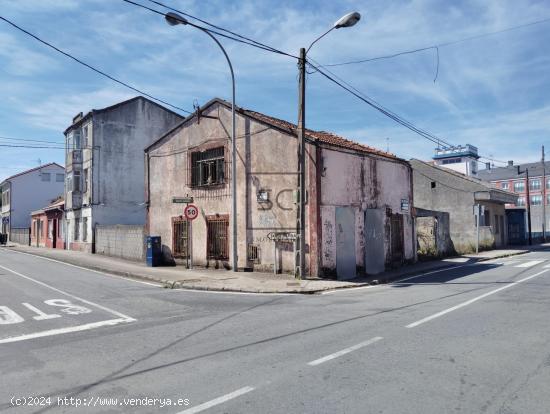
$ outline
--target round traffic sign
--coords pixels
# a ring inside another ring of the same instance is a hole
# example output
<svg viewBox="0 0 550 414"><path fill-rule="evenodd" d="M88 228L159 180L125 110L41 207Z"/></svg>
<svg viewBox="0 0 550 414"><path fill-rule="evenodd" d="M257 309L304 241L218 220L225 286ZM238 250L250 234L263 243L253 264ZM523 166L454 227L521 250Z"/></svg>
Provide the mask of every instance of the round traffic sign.
<svg viewBox="0 0 550 414"><path fill-rule="evenodd" d="M199 213L199 211L198 209L195 205L191 204L190 204L185 207L184 212L185 217L189 220L192 220L196 219Z"/></svg>

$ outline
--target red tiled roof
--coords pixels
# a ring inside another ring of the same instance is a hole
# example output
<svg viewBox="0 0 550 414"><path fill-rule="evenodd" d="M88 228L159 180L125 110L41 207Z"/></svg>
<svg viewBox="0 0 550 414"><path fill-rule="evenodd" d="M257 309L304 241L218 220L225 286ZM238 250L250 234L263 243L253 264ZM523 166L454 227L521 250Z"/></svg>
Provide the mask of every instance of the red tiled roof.
<svg viewBox="0 0 550 414"><path fill-rule="evenodd" d="M317 131L306 129L306 135L313 139L327 144L371 154L375 154L389 158L398 159L395 155L375 148L370 146L353 141L330 132L322 131ZM242 113L276 126L287 131L292 134L296 135L297 126L287 121L266 115L252 110L242 109Z"/></svg>

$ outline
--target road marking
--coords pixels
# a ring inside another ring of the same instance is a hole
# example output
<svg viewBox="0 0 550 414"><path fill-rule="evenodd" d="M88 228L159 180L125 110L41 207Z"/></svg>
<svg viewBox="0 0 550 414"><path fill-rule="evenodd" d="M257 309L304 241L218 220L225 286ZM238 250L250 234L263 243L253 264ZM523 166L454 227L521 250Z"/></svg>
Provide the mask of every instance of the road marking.
<svg viewBox="0 0 550 414"><path fill-rule="evenodd" d="M372 285L356 287L348 288L340 288L319 293L323 295L348 292L353 291L367 289L385 287L391 286L393 284L399 283L413 279L420 278L428 275L445 271L452 270L464 267L469 266L475 265L477 263L470 263L454 266L450 265L440 269L416 275L407 277L402 279L395 280L385 284Z"/></svg>
<svg viewBox="0 0 550 414"><path fill-rule="evenodd" d="M513 267L520 268L526 268L534 266L544 262L544 260L533 260L515 266Z"/></svg>
<svg viewBox="0 0 550 414"><path fill-rule="evenodd" d="M119 318L115 319L85 324L71 327L48 330L19 336L12 337L8 337L0 340L0 344L10 343L43 337L75 332L88 330L93 329L104 326L111 326L116 325L122 323L126 323L130 321L123 318Z"/></svg>
<svg viewBox="0 0 550 414"><path fill-rule="evenodd" d="M62 294L87 304L98 308L107 312L111 313L120 318L125 319L129 322L135 321L135 319L116 311L106 307L90 301L84 299L68 293L64 291L37 280L1 265L0 264L0 268L1 268L12 273L16 275L48 288Z"/></svg>
<svg viewBox="0 0 550 414"><path fill-rule="evenodd" d="M255 389L249 386L247 386L225 395L204 403L177 413L178 414L191 414L198 413L202 411L206 410L214 406L218 405L252 391Z"/></svg>
<svg viewBox="0 0 550 414"><path fill-rule="evenodd" d="M406 326L406 328L413 328L418 326L424 323L444 315L453 311L469 305L477 301L494 294L504 290L548 272L548 270L544 270L542 271L514 282L512 282L504 286L491 291L469 300L447 309L412 323Z"/></svg>
<svg viewBox="0 0 550 414"><path fill-rule="evenodd" d="M382 337L375 337L371 339L342 350L326 356L307 363L311 366L315 366L347 354L364 347L372 344L383 339Z"/></svg>
<svg viewBox="0 0 550 414"><path fill-rule="evenodd" d="M100 271L80 266L54 259L45 257L31 253L17 251L15 250L9 249L9 251L14 253L26 255L45 260L61 264L72 267L91 272L105 276L120 279L122 279L133 282L152 286L157 287L164 287L164 285L160 283L142 281L131 278Z"/></svg>

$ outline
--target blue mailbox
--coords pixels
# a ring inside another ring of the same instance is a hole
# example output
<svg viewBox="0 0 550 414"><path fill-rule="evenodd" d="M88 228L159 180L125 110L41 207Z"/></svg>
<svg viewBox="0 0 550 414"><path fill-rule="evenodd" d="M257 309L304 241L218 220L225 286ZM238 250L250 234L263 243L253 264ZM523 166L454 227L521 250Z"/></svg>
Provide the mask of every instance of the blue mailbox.
<svg viewBox="0 0 550 414"><path fill-rule="evenodd" d="M147 266L151 267L155 267L160 265L162 260L162 251L161 236L147 236L146 262Z"/></svg>

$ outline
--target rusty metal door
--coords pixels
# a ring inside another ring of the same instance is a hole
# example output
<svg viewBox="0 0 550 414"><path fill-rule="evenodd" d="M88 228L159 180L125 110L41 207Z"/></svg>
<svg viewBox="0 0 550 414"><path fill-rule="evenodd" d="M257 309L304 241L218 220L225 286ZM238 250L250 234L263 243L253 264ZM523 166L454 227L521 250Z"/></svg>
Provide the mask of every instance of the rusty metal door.
<svg viewBox="0 0 550 414"><path fill-rule="evenodd" d="M189 221L182 219L178 219L173 221L173 256L176 258L189 258Z"/></svg>
<svg viewBox="0 0 550 414"><path fill-rule="evenodd" d="M336 256L337 278L339 280L347 280L356 277L356 265L355 242L355 212L353 208L347 207L336 207Z"/></svg>
<svg viewBox="0 0 550 414"><path fill-rule="evenodd" d="M227 218L209 218L207 221L207 259L225 260L229 260L229 243L228 232L229 222Z"/></svg>
<svg viewBox="0 0 550 414"><path fill-rule="evenodd" d="M385 211L381 209L367 209L365 212L365 228L364 232L365 236L365 272L368 274L375 274L383 272L385 269L385 255L384 242L385 238L384 229L384 223Z"/></svg>
<svg viewBox="0 0 550 414"><path fill-rule="evenodd" d="M402 263L404 258L403 243L404 236L403 233L403 215L399 214L392 214L390 218L391 222L390 226L391 236L391 261L392 265L398 265Z"/></svg>

